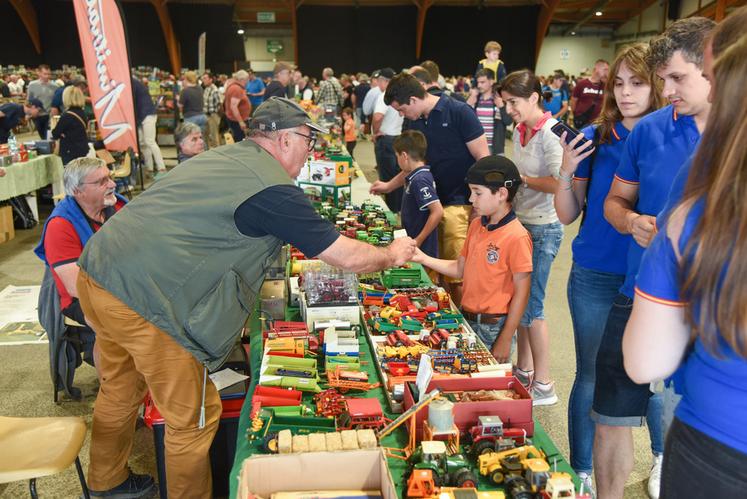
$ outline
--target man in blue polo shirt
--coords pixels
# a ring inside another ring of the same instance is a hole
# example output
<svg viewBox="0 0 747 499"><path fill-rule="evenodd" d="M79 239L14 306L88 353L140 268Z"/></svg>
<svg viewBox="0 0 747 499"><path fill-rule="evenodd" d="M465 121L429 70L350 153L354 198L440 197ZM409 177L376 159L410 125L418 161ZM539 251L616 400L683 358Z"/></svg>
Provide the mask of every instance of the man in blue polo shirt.
<svg viewBox="0 0 747 499"><path fill-rule="evenodd" d="M672 24L662 35L651 42L650 63L664 83L663 95L672 104L641 119L630 134L605 205L605 217L618 232L634 236L628 251L626 279L611 309L598 353L592 418L596 423L594 455L597 492L603 498L622 498L625 484L633 465L632 426L641 426L647 413L651 392L648 385L637 385L625 373L622 354L622 337L632 309L635 281L641 258L655 231L655 217L664 206L675 175L696 148L710 112L708 98L710 83L702 76L703 42L716 24L711 20L697 17L680 20ZM649 496L658 497L660 477L661 456L656 456L649 483Z"/></svg>
<svg viewBox="0 0 747 499"><path fill-rule="evenodd" d="M23 104L11 103L7 103L0 105L0 144L5 144L8 140L11 132L19 123L25 117L35 118L44 111L43 104L37 99L33 98Z"/></svg>
<svg viewBox="0 0 747 499"><path fill-rule="evenodd" d="M261 79L256 77L252 69L248 69L247 72L249 76L246 86L246 92L252 106L252 110L256 109L264 100L265 86Z"/></svg>
<svg viewBox="0 0 747 499"><path fill-rule="evenodd" d="M478 160L490 154L483 127L471 107L446 95L436 96L426 92L418 80L410 74L399 74L393 78L386 90L385 102L410 121L410 129L417 130L425 134L428 144L426 158L436 183L438 196L444 206L443 219L439 228L439 256L444 259L458 259L464 242L470 218L469 192L464 180L468 169ZM388 182L375 182L370 189L372 193L388 192L404 184L404 174L400 173ZM461 280L447 279L452 297L458 306L461 300Z"/></svg>

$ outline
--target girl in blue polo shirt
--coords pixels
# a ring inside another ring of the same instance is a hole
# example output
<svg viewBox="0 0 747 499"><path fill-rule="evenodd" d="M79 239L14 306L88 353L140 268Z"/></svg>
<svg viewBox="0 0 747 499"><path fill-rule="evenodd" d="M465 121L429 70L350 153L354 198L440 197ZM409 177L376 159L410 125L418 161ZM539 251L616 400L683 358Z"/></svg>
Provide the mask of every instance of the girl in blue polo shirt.
<svg viewBox="0 0 747 499"><path fill-rule="evenodd" d="M673 376L675 389L683 395L668 435L662 475L661 498L743 497L747 486L747 293L747 104L743 83L747 68L747 35L716 59L714 67L714 100L704 135L695 157L682 202L674 210L645 253L639 271L633 308L623 339L625 369L634 382L645 383Z"/></svg>
<svg viewBox="0 0 747 499"><path fill-rule="evenodd" d="M576 351L576 375L569 399L568 419L571 465L581 478L590 483L595 426L589 415L591 408L595 383L595 366L597 353L611 306L625 278L627 252L631 235L622 235L604 219L603 206L619 162L628 134L641 117L662 106L661 95L652 84L653 75L645 61L649 48L644 43L626 47L613 62L605 89L602 111L594 124L582 130L583 134L567 145L564 138L560 140L564 153L554 204L559 220L566 225L573 223L583 211L581 228L572 245L573 263L568 282L568 299L574 332ZM659 430L652 433L652 449L655 454L662 454L663 446ZM659 421L652 421L656 430L660 425Z"/></svg>

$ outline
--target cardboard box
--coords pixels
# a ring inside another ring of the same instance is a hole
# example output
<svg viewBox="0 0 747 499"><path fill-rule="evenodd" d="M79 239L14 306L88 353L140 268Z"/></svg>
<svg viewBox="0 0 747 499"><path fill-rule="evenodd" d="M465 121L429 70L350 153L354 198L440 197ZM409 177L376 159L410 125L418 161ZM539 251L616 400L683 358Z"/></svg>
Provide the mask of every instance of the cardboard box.
<svg viewBox="0 0 747 499"><path fill-rule="evenodd" d="M12 207L8 205L0 207L0 243L4 243L15 238L15 232L14 228Z"/></svg>
<svg viewBox="0 0 747 499"><path fill-rule="evenodd" d="M361 450L330 452L312 452L300 454L270 455L252 456L243 462L236 495L240 499L250 499L253 495L269 499L273 493L280 492L324 490L381 490L382 499L398 499L393 480L386 463L386 457L380 449Z"/></svg>
<svg viewBox="0 0 747 499"><path fill-rule="evenodd" d="M299 186L314 205L319 206L323 202L327 202L337 207L342 207L350 203L352 190L350 185L328 185L320 183L297 180L297 185Z"/></svg>
<svg viewBox="0 0 747 499"><path fill-rule="evenodd" d="M327 321L335 319L342 321L347 321L355 325L360 324L361 310L359 305L355 304L336 306L308 306L305 295L302 291L300 295L301 314L309 329L313 328L315 322Z"/></svg>
<svg viewBox="0 0 747 499"><path fill-rule="evenodd" d="M311 182L320 184L341 186L350 184L350 176L349 163L346 161L333 161L313 160L308 163L308 175L307 179Z"/></svg>
<svg viewBox="0 0 747 499"><path fill-rule="evenodd" d="M475 402L460 402L454 404L454 424L463 432L476 425L480 416L488 416L499 415L505 426L524 429L530 438L534 432L534 423L532 413L532 397L515 377L504 377L502 378L471 378L435 379L428 385L427 393L438 387L442 392L514 389L522 398L518 400L506 400ZM405 383L404 404L405 411L415 404L415 398L409 383ZM422 435L422 426L428 415L428 408L418 412L416 416L417 432L419 439Z"/></svg>
<svg viewBox="0 0 747 499"><path fill-rule="evenodd" d="M287 301L287 293L285 280L265 280L260 291L261 309L269 313L273 319L280 320L284 320L285 316L285 305Z"/></svg>

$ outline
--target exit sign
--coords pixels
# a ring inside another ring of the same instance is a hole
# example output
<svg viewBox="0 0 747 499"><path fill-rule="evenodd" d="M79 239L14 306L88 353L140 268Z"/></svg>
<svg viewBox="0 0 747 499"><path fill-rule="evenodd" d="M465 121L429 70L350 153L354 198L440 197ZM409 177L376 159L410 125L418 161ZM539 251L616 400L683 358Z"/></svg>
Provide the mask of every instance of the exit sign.
<svg viewBox="0 0 747 499"><path fill-rule="evenodd" d="M257 12L257 22L260 23L274 23L276 22L275 13L276 12Z"/></svg>
<svg viewBox="0 0 747 499"><path fill-rule="evenodd" d="M267 40L267 52L274 54L280 52L282 52L283 48L283 44L282 41L278 40Z"/></svg>

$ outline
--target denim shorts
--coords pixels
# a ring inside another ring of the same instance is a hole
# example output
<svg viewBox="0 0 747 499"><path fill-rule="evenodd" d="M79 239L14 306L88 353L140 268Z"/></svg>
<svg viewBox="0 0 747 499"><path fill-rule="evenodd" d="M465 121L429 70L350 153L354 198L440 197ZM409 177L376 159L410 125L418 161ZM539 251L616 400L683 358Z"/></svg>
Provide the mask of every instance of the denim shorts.
<svg viewBox="0 0 747 499"><path fill-rule="evenodd" d="M505 323L506 316L504 316L499 318L495 324L486 324L468 320L468 323L472 329L489 350L490 350L498 337Z"/></svg>
<svg viewBox="0 0 747 499"><path fill-rule="evenodd" d="M642 426L645 420L651 395L649 384L637 384L630 379L625 370L623 362L622 341L624 332L632 310L633 300L625 295L620 294L614 300L608 317L596 360L596 381L591 416L595 422L609 426Z"/></svg>
<svg viewBox="0 0 747 499"><path fill-rule="evenodd" d="M521 326L529 327L535 319L544 320L544 301L547 284L552 264L559 250L563 235L563 226L558 222L547 224L538 225L528 224L523 224L531 236L533 247L532 261L533 267L531 282L530 295L527 306L520 322Z"/></svg>

